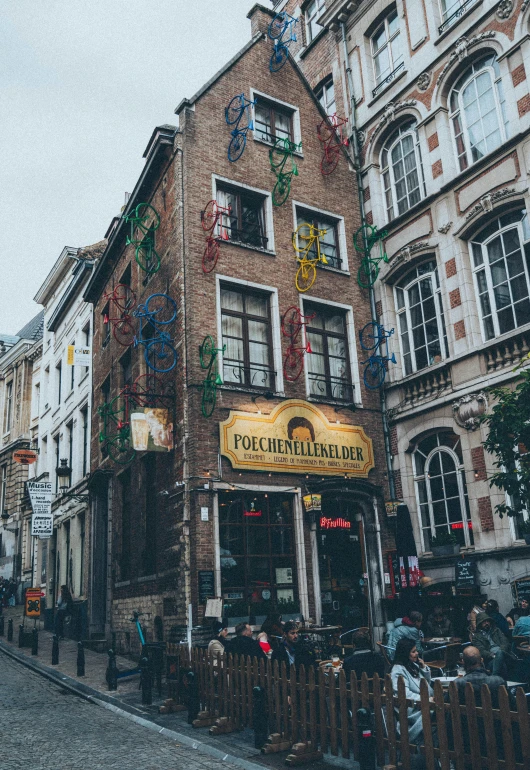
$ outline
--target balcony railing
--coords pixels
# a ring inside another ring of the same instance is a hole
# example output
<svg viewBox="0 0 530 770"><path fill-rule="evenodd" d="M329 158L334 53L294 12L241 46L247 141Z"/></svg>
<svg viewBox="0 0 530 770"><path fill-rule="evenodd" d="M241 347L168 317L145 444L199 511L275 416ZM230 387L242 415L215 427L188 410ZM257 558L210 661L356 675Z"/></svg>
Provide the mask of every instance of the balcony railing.
<svg viewBox="0 0 530 770"><path fill-rule="evenodd" d="M373 99L385 88L385 86L393 81L402 70L403 72L405 64L402 61L395 69L380 82L372 92Z"/></svg>
<svg viewBox="0 0 530 770"><path fill-rule="evenodd" d="M233 227L223 225L222 230L223 234L226 233L227 239L230 241L266 250L268 242L268 238L262 234L262 230L259 224L248 225L244 228L240 229Z"/></svg>
<svg viewBox="0 0 530 770"><path fill-rule="evenodd" d="M462 3L457 10L442 23L439 27L439 34L441 34L447 29L454 24L457 20L459 18L465 14L467 10L478 2L478 0L466 0L466 2Z"/></svg>
<svg viewBox="0 0 530 770"><path fill-rule="evenodd" d="M519 362L530 350L530 330L511 337L509 339L495 343L483 352L486 359L486 367L488 374L504 369L506 367L515 367Z"/></svg>
<svg viewBox="0 0 530 770"><path fill-rule="evenodd" d="M343 401L348 402L353 402L353 397L354 389L352 384L344 379L333 377L326 378L325 376L311 373L308 375L309 385L309 392L311 397L326 399Z"/></svg>
<svg viewBox="0 0 530 770"><path fill-rule="evenodd" d="M405 409L416 407L425 401L432 400L452 387L452 379L450 366L445 366L432 371L428 370L423 371L415 377L404 384L404 397L400 408Z"/></svg>
<svg viewBox="0 0 530 770"><path fill-rule="evenodd" d="M267 390L274 391L275 387L276 373L269 368L256 365L245 366L242 362L230 361L225 358L223 361L223 383L226 385L232 385L242 387L249 387Z"/></svg>

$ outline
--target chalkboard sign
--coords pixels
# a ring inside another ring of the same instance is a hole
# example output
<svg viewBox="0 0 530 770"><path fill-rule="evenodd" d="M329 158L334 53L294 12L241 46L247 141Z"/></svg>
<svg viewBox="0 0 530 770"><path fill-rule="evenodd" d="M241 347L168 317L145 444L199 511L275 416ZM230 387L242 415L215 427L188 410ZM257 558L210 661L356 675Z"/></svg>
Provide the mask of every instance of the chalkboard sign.
<svg viewBox="0 0 530 770"><path fill-rule="evenodd" d="M199 604L205 604L208 598L215 598L215 578L213 570L200 570L198 574Z"/></svg>
<svg viewBox="0 0 530 770"><path fill-rule="evenodd" d="M517 603L520 604L521 600L525 599L530 602L530 579L526 578L521 580L515 581L514 585L515 589Z"/></svg>
<svg viewBox="0 0 530 770"><path fill-rule="evenodd" d="M474 588L476 581L476 564L475 560L463 558L458 560L455 565L455 585L457 589L465 589Z"/></svg>

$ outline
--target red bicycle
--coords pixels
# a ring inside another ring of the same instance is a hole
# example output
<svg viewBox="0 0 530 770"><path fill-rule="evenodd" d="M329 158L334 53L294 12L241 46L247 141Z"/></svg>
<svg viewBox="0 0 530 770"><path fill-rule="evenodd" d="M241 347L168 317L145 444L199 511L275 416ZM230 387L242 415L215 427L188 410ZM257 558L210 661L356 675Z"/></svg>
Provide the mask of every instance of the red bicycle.
<svg viewBox="0 0 530 770"><path fill-rule="evenodd" d="M216 266L219 254L219 240L229 240L227 228L220 227L220 233L216 236L213 235L220 219L224 215L229 216L231 212L231 206L225 207L219 206L215 200L210 200L203 211L201 211L201 223L204 231L209 233L206 240L206 246L203 254L202 263L202 268L204 273L210 273Z"/></svg>
<svg viewBox="0 0 530 770"><path fill-rule="evenodd" d="M349 145L349 140L342 135L342 128L347 122L347 118L341 118L336 113L323 120L317 127L318 136L323 145L324 154L321 163L321 170L323 175L329 175L334 171L338 163L341 151L341 147Z"/></svg>
<svg viewBox="0 0 530 770"><path fill-rule="evenodd" d="M283 334L290 339L290 344L286 352L283 365L283 370L286 380L293 382L298 379L302 371L304 357L305 353L312 353L311 347L308 339L305 345L299 343L303 343L302 334L302 328L315 317L316 313L308 315L302 315L298 307L292 306L284 313L281 323L281 329Z"/></svg>
<svg viewBox="0 0 530 770"><path fill-rule="evenodd" d="M118 343L123 346L130 346L133 344L135 335L134 320L130 312L134 307L136 303L136 296L133 290L127 284L118 284L113 291L103 295L109 304L109 312L104 315L104 323L108 325L109 321L112 325L113 335ZM110 308L115 307L116 317L110 317Z"/></svg>

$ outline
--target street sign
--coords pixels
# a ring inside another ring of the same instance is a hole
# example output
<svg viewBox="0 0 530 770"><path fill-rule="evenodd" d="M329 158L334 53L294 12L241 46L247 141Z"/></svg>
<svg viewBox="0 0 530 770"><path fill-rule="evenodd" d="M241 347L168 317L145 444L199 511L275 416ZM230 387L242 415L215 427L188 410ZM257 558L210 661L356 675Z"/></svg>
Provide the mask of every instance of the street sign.
<svg viewBox="0 0 530 770"><path fill-rule="evenodd" d="M91 360L91 347L77 347L74 345L69 345L67 348L67 365L72 365L76 366L78 365L87 367L90 366Z"/></svg>
<svg viewBox="0 0 530 770"><path fill-rule="evenodd" d="M13 461L19 464L26 465L33 464L37 460L38 456L37 452L33 450L24 449L20 449L13 453Z"/></svg>
<svg viewBox="0 0 530 770"><path fill-rule="evenodd" d="M31 535L35 537L46 538L50 538L53 534L53 514L51 513L33 513L31 521Z"/></svg>
<svg viewBox="0 0 530 770"><path fill-rule="evenodd" d="M28 617L40 617L41 611L41 599L42 593L40 588L26 588L25 603L25 615Z"/></svg>

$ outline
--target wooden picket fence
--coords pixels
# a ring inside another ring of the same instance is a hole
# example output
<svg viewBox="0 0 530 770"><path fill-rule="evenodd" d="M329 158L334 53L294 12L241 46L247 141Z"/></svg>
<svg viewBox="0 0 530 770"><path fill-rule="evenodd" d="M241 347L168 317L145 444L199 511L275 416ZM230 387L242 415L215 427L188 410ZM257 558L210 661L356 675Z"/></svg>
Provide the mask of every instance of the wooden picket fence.
<svg viewBox="0 0 530 770"><path fill-rule="evenodd" d="M389 674L383 679L376 674L373 679L351 673L348 680L343 670L336 675L321 668L295 669L267 661L231 656L215 661L209 659L206 650L192 649L191 656L186 646L168 645L168 693L178 703L186 704L188 696L184 673L194 671L202 714L197 726L212 724L222 717L223 733L253 726L253 688L259 686L265 690L269 732L281 736L281 744L310 743L312 748L346 758L358 757L360 740L357 711L362 707L370 709L373 715L373 731L378 766L398 766L410 770L414 753L424 754L427 770L450 770L452 761L456 770L530 770L530 723L526 695L521 687L511 699L505 687L498 691L498 708L493 708L490 690L482 686L481 704L477 705L471 684L466 687L465 704L460 704L456 685L450 684L446 699L440 682L434 682L434 697L430 699L426 683L422 682L420 704L406 700L404 680L399 680L398 695L394 695ZM423 739L421 746L410 745L408 735L408 713L409 708L422 709Z"/></svg>

